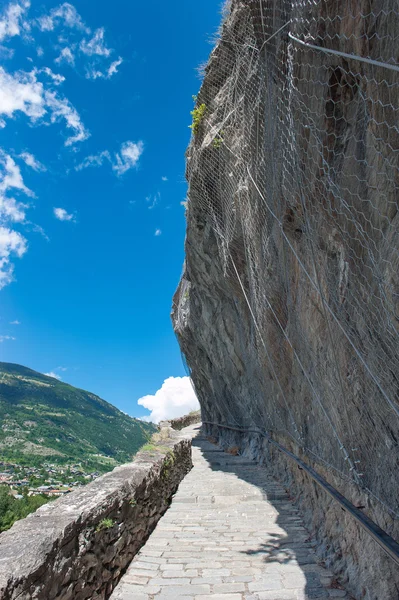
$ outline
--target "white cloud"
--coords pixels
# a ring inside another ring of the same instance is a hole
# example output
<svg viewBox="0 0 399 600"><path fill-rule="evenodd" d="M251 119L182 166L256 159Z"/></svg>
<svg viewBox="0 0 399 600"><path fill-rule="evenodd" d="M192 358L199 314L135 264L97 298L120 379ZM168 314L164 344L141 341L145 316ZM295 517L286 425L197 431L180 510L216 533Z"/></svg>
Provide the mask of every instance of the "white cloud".
<svg viewBox="0 0 399 600"><path fill-rule="evenodd" d="M137 142L127 141L122 144L120 151L116 153L112 156L109 151L106 150L96 155L91 155L87 157L79 164L74 169L78 171L88 167L100 167L105 161L110 163L114 171L120 176L130 169L136 166L143 151L144 146L142 141Z"/></svg>
<svg viewBox="0 0 399 600"><path fill-rule="evenodd" d="M12 59L15 53L14 49L6 47L7 46L0 45L0 59L3 60L7 60Z"/></svg>
<svg viewBox="0 0 399 600"><path fill-rule="evenodd" d="M20 193L30 196L34 195L24 183L19 167L11 157L0 149L0 290L13 280L13 273L14 267L11 261L12 256L22 257L27 249L27 241L19 232L15 231L9 227L9 223L20 223L25 222L25 211L28 206L18 201L14 198L8 196L9 190L15 190Z"/></svg>
<svg viewBox="0 0 399 600"><path fill-rule="evenodd" d="M156 229L155 234L153 235L158 236L159 236L163 233L162 232L160 229Z"/></svg>
<svg viewBox="0 0 399 600"><path fill-rule="evenodd" d="M27 115L33 122L49 113L52 124L61 119L65 119L66 127L74 130L75 134L65 141L66 146L85 140L89 135L82 122L78 113L71 103L65 98L58 96L56 92L52 90L44 89L43 83L37 80L38 71L34 68L30 73L22 72L17 72L12 75L7 72L0 66L0 114L12 117L16 111L20 111Z"/></svg>
<svg viewBox="0 0 399 600"><path fill-rule="evenodd" d="M123 62L123 60L120 56L116 61L112 62L110 66L107 71L107 79L111 77L112 77L113 74L118 72L118 68Z"/></svg>
<svg viewBox="0 0 399 600"><path fill-rule="evenodd" d="M37 55L38 57L42 57L44 55L44 51L42 47L38 46L36 49Z"/></svg>
<svg viewBox="0 0 399 600"><path fill-rule="evenodd" d="M9 323L12 325L19 325L21 324L20 321L16 320L12 321Z"/></svg>
<svg viewBox="0 0 399 600"><path fill-rule="evenodd" d="M19 190L29 196L34 196L33 192L24 184L22 176L19 167L11 157L0 150L0 166L3 170L3 173L0 172L0 196L5 193L9 189L14 188Z"/></svg>
<svg viewBox="0 0 399 600"><path fill-rule="evenodd" d="M57 380L61 380L61 376L58 374L52 371L51 372L45 373L43 374L49 377L56 378Z"/></svg>
<svg viewBox="0 0 399 600"><path fill-rule="evenodd" d="M55 24L53 19L48 15L43 15L37 19L38 26L41 31L51 31L55 28Z"/></svg>
<svg viewBox="0 0 399 600"><path fill-rule="evenodd" d="M75 63L75 56L70 47L63 47L61 51L59 56L53 61L60 65L61 62L65 62L69 64L74 65Z"/></svg>
<svg viewBox="0 0 399 600"><path fill-rule="evenodd" d="M37 80L35 70L29 73L23 72L18 72L13 75L6 72L4 68L0 67L0 114L10 117L17 111L21 111L34 121L43 116L46 112L45 107L43 84Z"/></svg>
<svg viewBox="0 0 399 600"><path fill-rule="evenodd" d="M66 139L65 146L69 146L77 142L85 141L89 136L88 132L81 121L79 115L76 110L66 98L59 98L55 92L50 91L46 91L45 94L46 105L51 109L51 122L53 123L60 119L65 119L67 128L73 129L76 134Z"/></svg>
<svg viewBox="0 0 399 600"><path fill-rule="evenodd" d="M23 16L30 6L29 0L24 2L16 3L10 3L0 18L0 41L6 38L20 35L21 29L23 26Z"/></svg>
<svg viewBox="0 0 399 600"><path fill-rule="evenodd" d="M199 410L199 404L194 391L189 377L169 377L164 382L161 388L153 395L148 395L143 397L138 400L138 404L146 408L152 412L149 416L143 419L157 423L162 420L170 419L182 416L193 410Z"/></svg>
<svg viewBox="0 0 399 600"><path fill-rule="evenodd" d="M161 178L163 182L167 182L168 180L169 179L165 176L161 176L163 177Z"/></svg>
<svg viewBox="0 0 399 600"><path fill-rule="evenodd" d="M122 175L124 173L128 170L136 166L143 151L143 142L134 143L134 142L129 141L122 144L121 149L119 153L115 155L116 161L112 168L115 170L118 175Z"/></svg>
<svg viewBox="0 0 399 600"><path fill-rule="evenodd" d="M48 15L43 15L39 18L37 20L38 27L43 31L53 31L58 25L64 25L69 28L83 31L89 34L90 30L84 23L81 17L73 5L68 3L64 3L56 8L52 9Z"/></svg>
<svg viewBox="0 0 399 600"><path fill-rule="evenodd" d="M156 194L152 195L148 195L146 198L146 202L150 203L148 207L149 210L152 210L157 205L160 200L161 196L160 192L158 191Z"/></svg>
<svg viewBox="0 0 399 600"><path fill-rule="evenodd" d="M100 78L107 79L111 79L112 75L118 72L118 67L124 60L119 56L118 60L114 61L105 72L103 72L92 66L87 69L86 74L86 78L94 80Z"/></svg>
<svg viewBox="0 0 399 600"><path fill-rule="evenodd" d="M66 26L84 31L89 34L90 29L86 27L82 19L77 11L74 6L68 3L64 3L57 8L52 10L51 13L53 19L58 19L63 20Z"/></svg>
<svg viewBox="0 0 399 600"><path fill-rule="evenodd" d="M10 340L15 340L16 338L12 336L4 335L0 335L0 343L4 343L2 342Z"/></svg>
<svg viewBox="0 0 399 600"><path fill-rule="evenodd" d="M112 50L106 47L104 39L104 28L98 28L95 32L93 37L89 40L82 40L80 44L80 50L85 54L89 56L93 56L94 55L99 56L103 56L107 57L111 54Z"/></svg>
<svg viewBox="0 0 399 600"><path fill-rule="evenodd" d="M90 155L81 163L75 167L75 170L79 171L85 168L90 167L98 167L103 164L105 160L112 163L112 159L110 154L108 151L104 151L96 155Z"/></svg>
<svg viewBox="0 0 399 600"><path fill-rule="evenodd" d="M49 67L45 67L40 71L43 72L51 78L55 85L59 85L63 83L65 81L65 77L59 74L54 73Z"/></svg>
<svg viewBox="0 0 399 600"><path fill-rule="evenodd" d="M25 219L25 213L26 205L8 196L8 190L14 189L29 196L34 196L33 192L24 184L22 176L19 167L12 158L0 149L0 225L5 226L8 221L15 222L23 222Z"/></svg>
<svg viewBox="0 0 399 600"><path fill-rule="evenodd" d="M54 208L53 211L54 215L58 220L63 221L72 221L74 220L74 216L73 214L69 214L65 209L61 208Z"/></svg>
<svg viewBox="0 0 399 600"><path fill-rule="evenodd" d="M0 222L8 220L15 223L20 222L20 223L24 222L26 216L25 211L26 205L18 202L13 198L8 198L0 195Z"/></svg>
<svg viewBox="0 0 399 600"><path fill-rule="evenodd" d="M32 168L33 170L38 171L46 171L46 167L35 158L31 153L27 152L22 152L19 156L26 164L28 166Z"/></svg>
<svg viewBox="0 0 399 600"><path fill-rule="evenodd" d="M21 258L27 249L27 241L21 234L6 227L0 226L0 289L1 289L13 281L13 271L14 267L10 260L10 256L14 255Z"/></svg>

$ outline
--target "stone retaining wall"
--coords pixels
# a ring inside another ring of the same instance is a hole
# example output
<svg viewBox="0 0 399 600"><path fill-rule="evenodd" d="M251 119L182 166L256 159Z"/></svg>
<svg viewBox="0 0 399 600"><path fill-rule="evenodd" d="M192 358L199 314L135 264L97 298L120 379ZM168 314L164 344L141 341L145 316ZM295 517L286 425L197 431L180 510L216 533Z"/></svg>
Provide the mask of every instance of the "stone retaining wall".
<svg viewBox="0 0 399 600"><path fill-rule="evenodd" d="M198 411L185 415L179 418L173 419L170 421L171 427L175 430L180 430L190 425L201 422L201 411Z"/></svg>
<svg viewBox="0 0 399 600"><path fill-rule="evenodd" d="M106 600L109 596L134 556L144 543L167 508L182 479L191 469L191 442L169 429L163 436L158 444L149 444L135 456L134 462L120 466L86 486L42 507L0 535L0 600L6 600L85 600Z"/></svg>

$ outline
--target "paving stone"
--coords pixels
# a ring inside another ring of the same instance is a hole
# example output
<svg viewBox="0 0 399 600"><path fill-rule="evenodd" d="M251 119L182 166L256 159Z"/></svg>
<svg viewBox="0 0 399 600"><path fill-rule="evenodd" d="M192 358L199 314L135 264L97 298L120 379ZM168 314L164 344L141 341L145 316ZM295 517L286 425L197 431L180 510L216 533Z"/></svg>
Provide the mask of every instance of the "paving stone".
<svg viewBox="0 0 399 600"><path fill-rule="evenodd" d="M242 600L242 596L241 594L237 594L231 593L233 594L226 593L228 594L219 594L203 595L195 596L195 600Z"/></svg>
<svg viewBox="0 0 399 600"><path fill-rule="evenodd" d="M203 595L210 594L210 585L181 585L179 586L171 586L163 588L161 585L160 596L164 596L170 598L178 597L183 595L192 597L195 595ZM156 599L158 600L158 595Z"/></svg>
<svg viewBox="0 0 399 600"><path fill-rule="evenodd" d="M280 579L275 578L274 580L272 577L269 579L265 579L260 581L250 582L248 586L249 591L253 592L273 590L278 590L283 588L282 584Z"/></svg>
<svg viewBox="0 0 399 600"><path fill-rule="evenodd" d="M213 587L213 593L216 594L222 594L238 592L243 592L245 591L245 587L244 583L223 583L221 584L215 584Z"/></svg>
<svg viewBox="0 0 399 600"><path fill-rule="evenodd" d="M316 563L316 556L298 511L289 501L285 489L266 474L263 468L246 459L225 454L199 436L193 445L193 468L180 485L169 509L161 519L147 543L133 560L126 573L109 600L314 600L322 600L348 597L344 590L330 588L333 573Z"/></svg>

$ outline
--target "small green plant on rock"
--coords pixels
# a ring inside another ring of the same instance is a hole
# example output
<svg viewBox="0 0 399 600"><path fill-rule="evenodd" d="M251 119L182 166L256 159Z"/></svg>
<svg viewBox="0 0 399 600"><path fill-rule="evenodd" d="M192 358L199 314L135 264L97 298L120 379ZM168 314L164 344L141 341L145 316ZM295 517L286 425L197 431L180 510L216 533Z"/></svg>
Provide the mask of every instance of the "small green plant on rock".
<svg viewBox="0 0 399 600"><path fill-rule="evenodd" d="M158 447L156 445L149 443L145 444L138 450L141 452L154 452L158 451Z"/></svg>
<svg viewBox="0 0 399 600"><path fill-rule="evenodd" d="M96 528L96 533L109 529L113 527L115 523L115 521L109 518L105 518L100 521Z"/></svg>
<svg viewBox="0 0 399 600"><path fill-rule="evenodd" d="M129 502L130 506L135 507L137 504L137 502L135 498L132 498Z"/></svg>
<svg viewBox="0 0 399 600"><path fill-rule="evenodd" d="M162 479L167 479L169 476L171 467L172 467L175 461L175 457L173 453L173 451L165 460L163 464L161 475Z"/></svg>
<svg viewBox="0 0 399 600"><path fill-rule="evenodd" d="M206 105L203 103L198 106L195 106L194 108L190 113L192 117L192 124L189 126L192 130L194 135L198 135L199 128L207 110ZM197 96L192 96L195 103L197 102Z"/></svg>
<svg viewBox="0 0 399 600"><path fill-rule="evenodd" d="M214 148L220 148L224 140L223 137L224 132L221 130L216 136L213 141L213 143L212 143Z"/></svg>

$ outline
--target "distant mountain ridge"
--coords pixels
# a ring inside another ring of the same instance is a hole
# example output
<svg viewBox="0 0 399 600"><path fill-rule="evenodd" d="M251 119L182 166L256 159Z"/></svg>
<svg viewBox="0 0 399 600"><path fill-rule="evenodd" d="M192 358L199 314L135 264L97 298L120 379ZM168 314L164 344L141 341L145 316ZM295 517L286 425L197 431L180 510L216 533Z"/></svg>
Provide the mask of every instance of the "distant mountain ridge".
<svg viewBox="0 0 399 600"><path fill-rule="evenodd" d="M96 395L17 364L0 362L0 461L7 461L22 464L39 464L44 461L70 464L71 462L82 463L88 468L103 471L108 470L117 464L127 462L148 439L155 430L155 426L130 417Z"/></svg>

